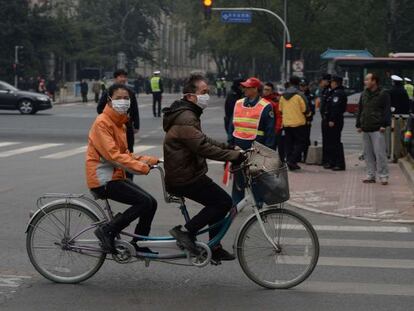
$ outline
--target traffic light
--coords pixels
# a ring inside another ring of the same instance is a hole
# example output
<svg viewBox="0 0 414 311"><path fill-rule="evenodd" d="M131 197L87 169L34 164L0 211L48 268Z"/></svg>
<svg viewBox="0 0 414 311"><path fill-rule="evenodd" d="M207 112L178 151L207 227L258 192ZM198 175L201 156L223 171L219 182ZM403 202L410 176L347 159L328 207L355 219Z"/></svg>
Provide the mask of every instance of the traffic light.
<svg viewBox="0 0 414 311"><path fill-rule="evenodd" d="M22 64L23 63L25 62L25 51L23 46L19 46L18 49L18 63Z"/></svg>
<svg viewBox="0 0 414 311"><path fill-rule="evenodd" d="M285 47L287 49L292 49L293 47L292 43L290 42L286 42Z"/></svg>
<svg viewBox="0 0 414 311"><path fill-rule="evenodd" d="M211 18L212 8L213 4L213 0L202 0L202 2L204 9L205 18L206 20L210 20Z"/></svg>

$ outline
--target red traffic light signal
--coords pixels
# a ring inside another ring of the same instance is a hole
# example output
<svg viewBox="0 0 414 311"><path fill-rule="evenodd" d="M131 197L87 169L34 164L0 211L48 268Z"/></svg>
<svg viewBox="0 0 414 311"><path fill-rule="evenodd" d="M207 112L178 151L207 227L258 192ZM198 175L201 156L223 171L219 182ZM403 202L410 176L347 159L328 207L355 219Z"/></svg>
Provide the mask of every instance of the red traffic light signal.
<svg viewBox="0 0 414 311"><path fill-rule="evenodd" d="M204 7L208 8L206 7L212 7L213 1L214 0L203 0L203 3Z"/></svg>
<svg viewBox="0 0 414 311"><path fill-rule="evenodd" d="M287 49L289 49L293 48L293 46L291 42L287 42L285 45L286 50Z"/></svg>
<svg viewBox="0 0 414 311"><path fill-rule="evenodd" d="M207 20L211 19L211 13L213 4L213 0L202 0L202 2L204 9L205 19Z"/></svg>

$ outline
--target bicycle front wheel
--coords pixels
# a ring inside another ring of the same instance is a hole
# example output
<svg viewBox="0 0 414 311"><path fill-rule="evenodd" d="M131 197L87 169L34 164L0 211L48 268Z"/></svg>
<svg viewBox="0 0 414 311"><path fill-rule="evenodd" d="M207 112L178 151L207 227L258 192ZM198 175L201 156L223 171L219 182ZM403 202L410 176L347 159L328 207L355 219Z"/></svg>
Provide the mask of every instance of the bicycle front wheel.
<svg viewBox="0 0 414 311"><path fill-rule="evenodd" d="M253 217L243 226L237 241L237 253L239 262L245 274L254 282L263 287L273 289L285 289L293 287L299 284L308 278L313 271L317 263L319 256L319 243L317 235L311 224L302 216L292 211L281 208L277 209L270 209L261 211L260 216L267 234L277 246L276 249L267 239L264 234L257 217Z"/></svg>
<svg viewBox="0 0 414 311"><path fill-rule="evenodd" d="M73 204L56 204L46 208L39 213L31 223L26 239L26 246L29 258L31 262L37 271L46 278L57 283L79 283L93 276L100 268L104 262L106 257L105 253L101 251L99 242L93 234L93 227L91 224L98 222L97 216L84 207ZM72 237L83 231L75 240L71 241ZM90 230L86 230L89 226Z"/></svg>

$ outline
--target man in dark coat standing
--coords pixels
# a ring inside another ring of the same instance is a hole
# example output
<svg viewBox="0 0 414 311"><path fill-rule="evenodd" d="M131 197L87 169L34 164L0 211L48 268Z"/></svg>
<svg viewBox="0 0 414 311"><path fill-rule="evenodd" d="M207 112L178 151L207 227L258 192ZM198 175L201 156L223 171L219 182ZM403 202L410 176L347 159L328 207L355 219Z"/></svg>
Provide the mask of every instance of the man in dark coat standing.
<svg viewBox="0 0 414 311"><path fill-rule="evenodd" d="M400 77L396 75L392 75L391 78L393 82L393 85L389 93L390 93L391 105L392 114L408 114L409 110L410 102L408 94L403 84L403 79Z"/></svg>
<svg viewBox="0 0 414 311"><path fill-rule="evenodd" d="M126 133L128 146L128 150L132 153L134 150L135 134L139 132L140 126L140 121L138 104L137 99L135 93L132 89L128 88L131 104L128 114L129 116L129 120L127 124L127 129ZM120 69L115 71L113 76L115 84L122 84L126 85L128 80L128 74L124 69ZM108 101L108 95L107 90L103 91L97 107L97 113L100 114L102 113ZM133 179L133 175L127 172L127 177L131 180Z"/></svg>
<svg viewBox="0 0 414 311"><path fill-rule="evenodd" d="M227 95L225 103L225 110L224 125L225 129L228 134L229 130L230 123L233 116L234 110L235 105L237 101L243 97L243 91L242 91L240 83L244 81L244 79L240 78L238 78L233 81L232 87L231 85L231 90Z"/></svg>

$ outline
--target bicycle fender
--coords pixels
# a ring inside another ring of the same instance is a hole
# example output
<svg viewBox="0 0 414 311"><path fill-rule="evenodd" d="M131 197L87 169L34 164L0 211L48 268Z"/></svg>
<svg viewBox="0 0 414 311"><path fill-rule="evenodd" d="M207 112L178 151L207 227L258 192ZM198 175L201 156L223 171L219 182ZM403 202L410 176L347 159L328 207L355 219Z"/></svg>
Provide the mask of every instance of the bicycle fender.
<svg viewBox="0 0 414 311"><path fill-rule="evenodd" d="M81 201L74 199L69 199L66 198L62 199L58 199L50 202L44 205L37 210L30 218L26 227L25 233L27 233L32 224L33 221L39 213L43 212L43 210L49 207L54 205L67 204L77 205L81 207L86 209L99 219L101 218L96 214L96 212L95 211L91 209L88 205Z"/></svg>

